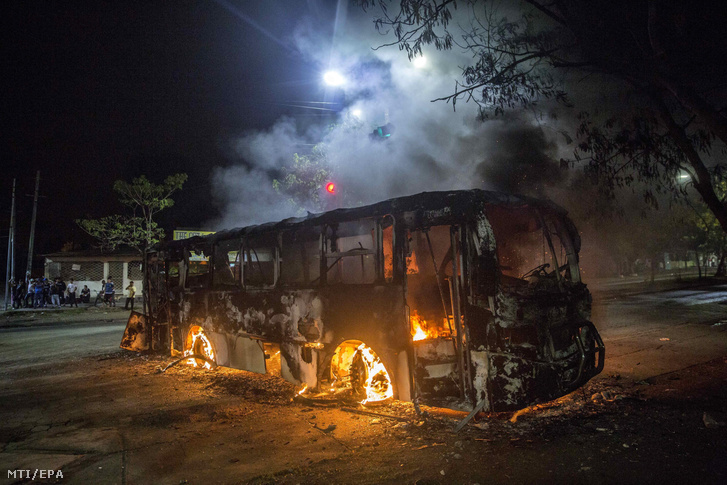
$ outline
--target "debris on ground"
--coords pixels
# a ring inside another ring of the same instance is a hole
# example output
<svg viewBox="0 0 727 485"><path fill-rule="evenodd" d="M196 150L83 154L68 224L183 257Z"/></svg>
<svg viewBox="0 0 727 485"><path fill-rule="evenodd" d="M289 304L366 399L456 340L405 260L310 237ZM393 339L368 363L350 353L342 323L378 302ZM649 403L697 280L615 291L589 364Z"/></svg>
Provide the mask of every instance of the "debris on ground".
<svg viewBox="0 0 727 485"><path fill-rule="evenodd" d="M724 427L726 424L724 420L718 420L711 414L705 411L702 418L704 424L706 428L717 428Z"/></svg>

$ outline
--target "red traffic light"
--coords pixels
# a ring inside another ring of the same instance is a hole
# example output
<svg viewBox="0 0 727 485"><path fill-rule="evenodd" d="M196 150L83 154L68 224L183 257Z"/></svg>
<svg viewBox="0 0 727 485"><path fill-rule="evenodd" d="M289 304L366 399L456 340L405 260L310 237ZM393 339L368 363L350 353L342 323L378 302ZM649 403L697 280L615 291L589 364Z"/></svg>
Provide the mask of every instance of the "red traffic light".
<svg viewBox="0 0 727 485"><path fill-rule="evenodd" d="M335 194L336 187L334 183L332 182L328 182L325 186L326 191L331 194Z"/></svg>

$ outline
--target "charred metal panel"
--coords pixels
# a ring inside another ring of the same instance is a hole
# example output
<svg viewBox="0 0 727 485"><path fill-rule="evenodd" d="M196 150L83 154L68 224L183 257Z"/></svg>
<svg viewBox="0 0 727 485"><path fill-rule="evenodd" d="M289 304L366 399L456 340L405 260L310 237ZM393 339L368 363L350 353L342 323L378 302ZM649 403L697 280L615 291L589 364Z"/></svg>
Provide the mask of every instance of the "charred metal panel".
<svg viewBox="0 0 727 485"><path fill-rule="evenodd" d="M456 353L453 340L449 338L436 338L419 341L414 343L417 366L415 372L415 377L419 385L419 389L422 400L426 403L437 403L441 404L447 402L448 398L460 396L459 372Z"/></svg>
<svg viewBox="0 0 727 485"><path fill-rule="evenodd" d="M146 338L146 319L144 315L138 312L132 311L129 317L125 331L120 344L120 348L137 352L149 350L149 344Z"/></svg>
<svg viewBox="0 0 727 485"><path fill-rule="evenodd" d="M281 364L283 376L294 382L316 386L337 345L344 340L361 340L374 349L395 373L401 358L397 355L404 350L404 357L409 338L404 317L401 288L393 286L366 286L353 285L331 288L292 290L276 289L260 291L236 292L204 291L187 292L179 308L179 319L182 323L175 334L183 336L193 324L201 326L208 335L228 335L227 339L213 338L219 358L226 357L227 361L218 364L259 372L263 352L251 338L281 343Z"/></svg>
<svg viewBox="0 0 727 485"><path fill-rule="evenodd" d="M222 364L234 368L241 369L263 374L266 372L266 367L265 354L261 342L262 341L236 336L231 336L226 334L222 334L223 340L226 345L229 358L229 364Z"/></svg>
<svg viewBox="0 0 727 485"><path fill-rule="evenodd" d="M508 354L492 354L490 358L490 369L492 394L491 401L491 409L498 411L522 408L524 403L532 402L533 398L534 385L536 377L533 362Z"/></svg>
<svg viewBox="0 0 727 485"><path fill-rule="evenodd" d="M319 358L318 351L308 347L302 346L293 342L285 341L281 344L281 374L286 380L299 384L305 384L309 387L313 388L318 385L318 366Z"/></svg>
<svg viewBox="0 0 727 485"><path fill-rule="evenodd" d="M497 411L518 409L530 404L561 396L573 390L578 377L580 385L593 375L591 365L586 371L586 375L578 376L580 361L580 351L575 337L590 315L590 297L584 285L577 284L569 286L566 291L558 291L552 286L539 287L535 285L507 293L499 291L496 298L496 313L488 337L488 349L492 352L489 358L489 374L491 382L491 409Z"/></svg>
<svg viewBox="0 0 727 485"><path fill-rule="evenodd" d="M473 383L475 390L475 401L479 403L484 401L483 411L487 412L492 409L491 385L490 366L490 361L489 352L482 350L471 350L470 354L471 358L473 374Z"/></svg>

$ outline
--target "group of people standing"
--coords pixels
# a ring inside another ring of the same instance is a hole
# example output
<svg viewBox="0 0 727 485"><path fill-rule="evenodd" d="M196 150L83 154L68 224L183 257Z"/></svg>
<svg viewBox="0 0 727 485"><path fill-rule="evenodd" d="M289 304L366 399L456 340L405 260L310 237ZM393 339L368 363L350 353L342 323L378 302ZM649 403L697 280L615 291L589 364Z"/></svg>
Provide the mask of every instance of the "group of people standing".
<svg viewBox="0 0 727 485"><path fill-rule="evenodd" d="M78 302L85 303L91 303L91 290L85 284L78 295L78 287L72 278L67 285L60 276L52 281L44 277L30 278L25 281L16 282L14 279L9 282L12 308L39 308L69 306L78 308ZM99 293L103 295L103 301L106 306L115 306L115 292L112 277L102 281ZM133 310L136 288L132 280L126 288L128 293L125 308Z"/></svg>
<svg viewBox="0 0 727 485"><path fill-rule="evenodd" d="M100 294L103 294L103 301L105 306L109 306L116 307L115 298L115 289L112 277L110 275L107 280L102 280ZM134 285L134 281L130 281L128 286L124 289L128 292L124 309L131 309L133 312L134 306L134 302L136 291L137 291Z"/></svg>
<svg viewBox="0 0 727 485"><path fill-rule="evenodd" d="M72 278L67 285L61 278L56 278L52 281L47 278L41 277L37 278L29 278L26 283L24 280L16 283L13 279L9 282L10 286L11 302L13 308L37 308L69 306L78 306L78 301L77 297L78 287ZM90 302L90 291L85 284L79 298L83 301L84 293Z"/></svg>

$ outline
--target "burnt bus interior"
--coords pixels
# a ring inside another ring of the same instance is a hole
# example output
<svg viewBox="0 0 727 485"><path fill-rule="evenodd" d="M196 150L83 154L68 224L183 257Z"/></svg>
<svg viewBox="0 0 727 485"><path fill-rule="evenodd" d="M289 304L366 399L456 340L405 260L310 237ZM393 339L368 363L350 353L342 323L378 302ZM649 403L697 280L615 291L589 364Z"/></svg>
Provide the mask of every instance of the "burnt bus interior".
<svg viewBox="0 0 727 485"><path fill-rule="evenodd" d="M558 397L577 388L603 369L604 346L590 320L590 295L579 277L577 232L562 210L553 204L528 198L474 190L468 191L425 193L353 209L346 209L159 245L147 258L148 315L154 348L166 348L199 366L222 365L255 372L275 372L304 388L310 399L336 399L370 403L398 399L462 409L511 410Z"/></svg>

